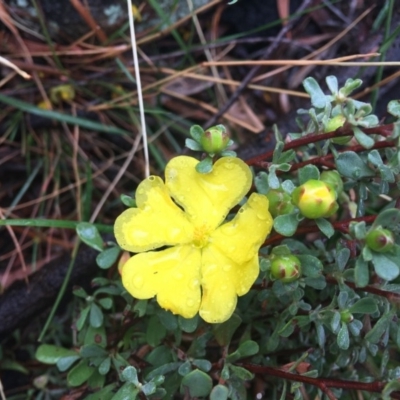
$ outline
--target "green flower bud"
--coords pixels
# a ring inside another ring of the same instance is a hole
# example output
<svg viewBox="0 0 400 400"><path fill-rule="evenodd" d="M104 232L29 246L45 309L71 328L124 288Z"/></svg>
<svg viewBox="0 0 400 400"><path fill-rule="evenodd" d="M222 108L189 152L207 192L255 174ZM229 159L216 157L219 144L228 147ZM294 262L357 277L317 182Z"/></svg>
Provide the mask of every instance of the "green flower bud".
<svg viewBox="0 0 400 400"><path fill-rule="evenodd" d="M376 228L371 230L367 233L366 238L366 243L369 248L374 251L382 253L391 251L393 249L395 241L393 233L389 230L381 227Z"/></svg>
<svg viewBox="0 0 400 400"><path fill-rule="evenodd" d="M346 117L344 115L340 114L332 118L327 121L324 125L324 132L327 133L335 131L339 128L343 127L346 121ZM342 137L333 138L330 140L334 143L343 145L348 143L351 139L353 137L349 136L344 136Z"/></svg>
<svg viewBox="0 0 400 400"><path fill-rule="evenodd" d="M336 192L338 196L343 192L343 182L341 177L337 170L332 170L330 171L323 171L320 176L320 180L324 182L329 184Z"/></svg>
<svg viewBox="0 0 400 400"><path fill-rule="evenodd" d="M298 207L302 215L308 218L313 219L330 217L332 215L337 211L338 207L336 200L337 194L330 184L317 180L310 180L305 183L294 190L292 194L292 203Z"/></svg>
<svg viewBox="0 0 400 400"><path fill-rule="evenodd" d="M210 154L216 154L220 153L225 150L230 140L229 136L225 129L224 125L218 125L208 129L201 134L200 143L204 151Z"/></svg>
<svg viewBox="0 0 400 400"><path fill-rule="evenodd" d="M271 189L266 195L269 201L269 210L271 214L274 218L277 216L291 213L295 209L291 201L291 196L286 192L282 189Z"/></svg>
<svg viewBox="0 0 400 400"><path fill-rule="evenodd" d="M301 264L299 260L296 256L292 255L283 256L271 255L271 265L270 269L271 275L274 279L277 279L285 283L289 283L294 281L300 278L301 274Z"/></svg>
<svg viewBox="0 0 400 400"><path fill-rule="evenodd" d="M347 309L343 310L340 313L341 322L348 323L350 323L354 318L350 311Z"/></svg>

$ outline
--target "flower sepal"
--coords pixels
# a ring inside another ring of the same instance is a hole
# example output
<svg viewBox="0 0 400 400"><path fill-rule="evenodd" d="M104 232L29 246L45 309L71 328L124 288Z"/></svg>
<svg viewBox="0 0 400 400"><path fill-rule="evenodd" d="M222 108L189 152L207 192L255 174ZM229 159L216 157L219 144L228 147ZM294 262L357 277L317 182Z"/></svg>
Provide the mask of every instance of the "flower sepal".
<svg viewBox="0 0 400 400"><path fill-rule="evenodd" d="M376 252L383 253L390 252L394 248L395 242L393 233L389 230L381 227L377 227L369 231L366 236L365 240L368 247L372 250Z"/></svg>
<svg viewBox="0 0 400 400"><path fill-rule="evenodd" d="M331 216L338 210L338 203L336 202L337 194L333 187L328 183L315 179L311 179L295 189L292 194L292 203L297 206L304 217L311 219L326 218Z"/></svg>

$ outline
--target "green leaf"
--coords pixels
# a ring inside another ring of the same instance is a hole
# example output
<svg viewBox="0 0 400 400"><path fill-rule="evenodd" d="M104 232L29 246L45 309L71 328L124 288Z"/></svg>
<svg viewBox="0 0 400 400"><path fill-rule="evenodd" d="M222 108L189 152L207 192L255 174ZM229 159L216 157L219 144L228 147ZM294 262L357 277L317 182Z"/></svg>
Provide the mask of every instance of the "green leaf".
<svg viewBox="0 0 400 400"><path fill-rule="evenodd" d="M192 364L197 367L201 370L205 372L207 372L211 370L212 366L211 362L207 360L203 359L197 359L193 360Z"/></svg>
<svg viewBox="0 0 400 400"><path fill-rule="evenodd" d="M162 309L157 310L157 314L160 320L163 325L167 330L174 331L178 328L178 324L177 317L170 312Z"/></svg>
<svg viewBox="0 0 400 400"><path fill-rule="evenodd" d="M163 324L162 324L157 316L152 316L149 321L148 324L146 334L146 338L149 345L154 347L158 346L161 342L161 341L166 335L167 331Z"/></svg>
<svg viewBox="0 0 400 400"><path fill-rule="evenodd" d="M197 369L190 372L190 373L183 377L181 384L181 393L185 393L187 389L191 398L196 397L204 397L208 396L211 391L212 387L212 381L211 377L207 374Z"/></svg>
<svg viewBox="0 0 400 400"><path fill-rule="evenodd" d="M378 309L376 302L377 301L372 298L367 297L359 300L355 303L349 308L350 313L368 314L372 314L376 312Z"/></svg>
<svg viewBox="0 0 400 400"><path fill-rule="evenodd" d="M358 154L352 151L348 151L346 152L340 153L336 159L336 164L338 172L345 177L356 179L360 179L366 177L370 177L375 175L375 172L370 168L367 165L361 158Z"/></svg>
<svg viewBox="0 0 400 400"><path fill-rule="evenodd" d="M256 176L254 180L255 185L258 193L263 194L267 194L267 193L269 190L268 178L268 174L264 171L260 171Z"/></svg>
<svg viewBox="0 0 400 400"><path fill-rule="evenodd" d="M85 358L105 357L108 356L108 352L103 348L99 346L96 344L92 344L88 345L85 345L81 347L80 351L80 355Z"/></svg>
<svg viewBox="0 0 400 400"><path fill-rule="evenodd" d="M327 97L323 92L318 83L314 78L310 77L307 77L303 82L303 84L304 88L311 98L311 102L314 107L321 109L325 108L328 102L328 98Z"/></svg>
<svg viewBox="0 0 400 400"><path fill-rule="evenodd" d="M107 297L108 298L102 298L98 300L98 302L101 306L103 308L107 310L111 309L112 305L113 305L113 301L112 299Z"/></svg>
<svg viewBox="0 0 400 400"><path fill-rule="evenodd" d="M214 326L213 331L214 336L216 340L220 346L228 346L234 333L241 324L242 320L235 312L228 320L223 323Z"/></svg>
<svg viewBox="0 0 400 400"><path fill-rule="evenodd" d="M89 315L90 325L95 328L96 328L100 327L103 323L104 317L103 318L103 313L99 307L94 303L92 303L90 307L90 317Z"/></svg>
<svg viewBox="0 0 400 400"><path fill-rule="evenodd" d="M318 218L316 219L315 220L316 224L322 233L329 238L330 238L334 235L335 231L333 225L327 220L323 218Z"/></svg>
<svg viewBox="0 0 400 400"><path fill-rule="evenodd" d="M369 271L368 264L365 260L360 257L358 257L355 264L354 277L355 283L357 287L364 287L368 285L369 281Z"/></svg>
<svg viewBox="0 0 400 400"><path fill-rule="evenodd" d="M337 76L330 75L325 78L325 80L330 91L334 94L338 92L338 81L336 77Z"/></svg>
<svg viewBox="0 0 400 400"><path fill-rule="evenodd" d="M103 269L107 269L111 267L116 261L120 253L120 248L116 246L112 246L112 247L106 249L97 255L96 260L98 266Z"/></svg>
<svg viewBox="0 0 400 400"><path fill-rule="evenodd" d="M275 166L271 166L269 171L268 178L268 184L271 189L278 189L280 186L280 182L276 174L276 168Z"/></svg>
<svg viewBox="0 0 400 400"><path fill-rule="evenodd" d="M298 170L298 174L299 184L301 185L305 183L310 180L319 180L320 176L319 170L316 166L309 164L311 165L306 165L305 167L301 168Z"/></svg>
<svg viewBox="0 0 400 400"><path fill-rule="evenodd" d="M149 382L147 383L141 387L141 390L144 395L148 396L156 392L157 388L156 384L153 382Z"/></svg>
<svg viewBox="0 0 400 400"><path fill-rule="evenodd" d="M70 368L80 357L79 355L72 355L74 356L69 356L63 357L59 359L58 360L56 364L58 369L60 372L64 372Z"/></svg>
<svg viewBox="0 0 400 400"><path fill-rule="evenodd" d="M373 255L372 261L376 274L381 278L385 280L390 281L396 278L400 275L400 270L398 264L400 260L396 260L397 263L390 259L390 256L385 254L381 254L374 252Z"/></svg>
<svg viewBox="0 0 400 400"><path fill-rule="evenodd" d="M192 366L190 362L190 361L186 360L188 361L183 362L180 367L179 366L178 372L181 376L185 376L186 375L192 371Z"/></svg>
<svg viewBox="0 0 400 400"><path fill-rule="evenodd" d="M225 150L221 152L220 155L224 157L236 157L237 155L238 154L234 151L230 150Z"/></svg>
<svg viewBox="0 0 400 400"><path fill-rule="evenodd" d="M82 330L90 310L90 306L89 305L82 309L77 320L76 324L78 331Z"/></svg>
<svg viewBox="0 0 400 400"><path fill-rule="evenodd" d="M381 338L387 329L389 329L389 325L393 317L393 314L389 313L384 315L375 323L375 324L371 330L365 335L365 339L374 344L378 343Z"/></svg>
<svg viewBox="0 0 400 400"><path fill-rule="evenodd" d="M360 128L354 126L353 125L352 130L356 139L360 145L367 149L370 149L375 143L374 139L371 137L365 134Z"/></svg>
<svg viewBox="0 0 400 400"><path fill-rule="evenodd" d="M344 323L342 323L341 327L337 336L337 343L340 349L341 348L342 350L346 350L348 349L350 345L350 341L348 328L346 324Z"/></svg>
<svg viewBox="0 0 400 400"><path fill-rule="evenodd" d="M205 158L197 164L195 168L198 173L205 174L209 173L212 171L213 165L212 158L208 156Z"/></svg>
<svg viewBox="0 0 400 400"><path fill-rule="evenodd" d="M336 254L336 263L340 271L343 271L350 257L350 251L349 249L344 247L344 248L339 249Z"/></svg>
<svg viewBox="0 0 400 400"><path fill-rule="evenodd" d="M97 229L93 224L86 222L81 222L76 226L76 231L80 239L89 246L101 252L103 251L104 242Z"/></svg>
<svg viewBox="0 0 400 400"><path fill-rule="evenodd" d="M259 346L257 343L257 342L251 340L247 340L240 345L238 349L242 357L247 357L252 356L258 353L259 351Z"/></svg>
<svg viewBox="0 0 400 400"><path fill-rule="evenodd" d="M79 356L76 351L53 345L43 344L38 347L35 355L36 359L41 362L47 364L57 364L58 360L64 357L75 356Z"/></svg>
<svg viewBox="0 0 400 400"><path fill-rule="evenodd" d="M284 236L291 236L296 232L297 228L299 222L297 218L298 214L296 213L290 213L292 214L288 214L277 216L274 220L274 228L276 232Z"/></svg>
<svg viewBox="0 0 400 400"><path fill-rule="evenodd" d="M313 256L306 254L308 255L296 255L296 256L299 260L301 264L302 272L303 275L312 278L316 278L320 277L323 269L323 265L321 261L317 258Z"/></svg>
<svg viewBox="0 0 400 400"><path fill-rule="evenodd" d="M88 361L87 360L83 360L70 370L67 376L67 379L68 385L74 387L79 386L86 382L88 380L95 370L95 368L88 365Z"/></svg>
<svg viewBox="0 0 400 400"><path fill-rule="evenodd" d="M193 139L197 142L199 142L200 141L202 136L204 132L203 128L201 126L197 125L192 125L190 129L190 134Z"/></svg>
<svg viewBox="0 0 400 400"><path fill-rule="evenodd" d="M89 388L93 390L98 390L103 387L105 383L106 377L105 375L101 375L98 371L99 370L95 370L88 380L87 383Z"/></svg>
<svg viewBox="0 0 400 400"><path fill-rule="evenodd" d="M231 372L231 374L235 375L238 378L242 380L252 380L254 377L253 373L244 368L232 365L229 365L229 368Z"/></svg>
<svg viewBox="0 0 400 400"><path fill-rule="evenodd" d="M89 325L87 327L84 339L84 345L86 345L95 344L103 348L105 348L107 343L106 333L104 325L101 326L97 328L95 328Z"/></svg>
<svg viewBox="0 0 400 400"><path fill-rule="evenodd" d="M227 400L228 398L229 393L229 389L225 386L221 384L217 384L211 391L209 399L212 400Z"/></svg>
<svg viewBox="0 0 400 400"><path fill-rule="evenodd" d="M356 319L355 319L349 323L348 326L349 330L352 335L356 337L360 336L360 333L363 328L363 323L360 321Z"/></svg>
<svg viewBox="0 0 400 400"><path fill-rule="evenodd" d="M189 319L178 316L178 321L179 325L182 330L183 331L189 333L193 333L197 328L199 321L199 317L200 316L196 315L194 317Z"/></svg>
<svg viewBox="0 0 400 400"><path fill-rule="evenodd" d="M378 215L372 225L371 229L381 226L382 228L391 230L394 233L400 234L400 209L395 208L391 208L383 211Z"/></svg>
<svg viewBox="0 0 400 400"><path fill-rule="evenodd" d="M114 390L117 384L113 383L111 384L106 386L102 389L96 392L85 397L85 400L110 400L113 398L114 394Z"/></svg>
<svg viewBox="0 0 400 400"><path fill-rule="evenodd" d="M201 144L192 139L188 138L185 141L185 146L191 150L196 151L202 151L203 149Z"/></svg>
<svg viewBox="0 0 400 400"><path fill-rule="evenodd" d="M136 204L136 200L130 196L129 196L125 194L121 194L120 199L123 204L128 207L132 207L133 208L137 206Z"/></svg>
<svg viewBox="0 0 400 400"><path fill-rule="evenodd" d="M306 285L318 290L323 290L326 286L326 281L324 276L320 276L315 278L310 277L306 277L304 278L304 282Z"/></svg>
<svg viewBox="0 0 400 400"><path fill-rule="evenodd" d="M102 375L106 375L109 371L111 366L111 359L108 357L101 362L98 368L98 372Z"/></svg>
<svg viewBox="0 0 400 400"><path fill-rule="evenodd" d="M398 118L400 118L400 100L391 100L388 104L387 109L388 113L389 113L395 117Z"/></svg>
<svg viewBox="0 0 400 400"><path fill-rule="evenodd" d="M137 397L140 391L136 386L130 383L125 383L112 398L112 400L135 400Z"/></svg>
<svg viewBox="0 0 400 400"><path fill-rule="evenodd" d="M121 373L122 378L127 382L134 384L135 386L139 385L138 375L137 372L136 368L132 366L129 366L125 368Z"/></svg>

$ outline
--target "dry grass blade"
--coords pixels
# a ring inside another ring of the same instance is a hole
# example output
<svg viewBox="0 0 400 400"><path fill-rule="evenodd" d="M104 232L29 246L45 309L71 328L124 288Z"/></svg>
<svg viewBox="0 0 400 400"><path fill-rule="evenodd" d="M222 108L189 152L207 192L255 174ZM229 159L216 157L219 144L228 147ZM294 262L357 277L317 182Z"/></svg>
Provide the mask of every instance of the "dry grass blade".
<svg viewBox="0 0 400 400"><path fill-rule="evenodd" d="M12 69L20 75L25 79L30 79L31 77L28 73L22 70L17 66L16 65L5 58L1 56L0 57L0 64L2 64Z"/></svg>

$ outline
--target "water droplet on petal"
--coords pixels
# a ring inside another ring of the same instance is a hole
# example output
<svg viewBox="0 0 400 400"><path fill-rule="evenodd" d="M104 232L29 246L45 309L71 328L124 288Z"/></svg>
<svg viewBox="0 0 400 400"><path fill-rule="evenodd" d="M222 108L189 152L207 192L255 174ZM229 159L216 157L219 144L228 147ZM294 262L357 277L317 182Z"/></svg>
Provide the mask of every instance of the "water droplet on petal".
<svg viewBox="0 0 400 400"><path fill-rule="evenodd" d="M262 213L257 213L257 218L262 219L260 220L265 220L267 219L267 215Z"/></svg>
<svg viewBox="0 0 400 400"><path fill-rule="evenodd" d="M195 303L196 302L192 299L188 299L186 302L186 305L189 307L193 307Z"/></svg>
<svg viewBox="0 0 400 400"><path fill-rule="evenodd" d="M143 287L144 280L143 277L139 276L136 276L133 280L133 284L135 288L140 289Z"/></svg>
<svg viewBox="0 0 400 400"><path fill-rule="evenodd" d="M232 267L231 266L230 264L227 264L223 266L223 271L228 272L230 271Z"/></svg>
<svg viewBox="0 0 400 400"><path fill-rule="evenodd" d="M231 170L235 167L234 166L231 162L232 161L228 160L223 164L226 169Z"/></svg>
<svg viewBox="0 0 400 400"><path fill-rule="evenodd" d="M181 280L183 278L183 274L179 272L175 274L175 278L178 280Z"/></svg>
<svg viewBox="0 0 400 400"><path fill-rule="evenodd" d="M221 229L222 233L226 235L231 236L234 234L235 234L235 226L231 224L224 224L226 225L222 225L220 229Z"/></svg>
<svg viewBox="0 0 400 400"><path fill-rule="evenodd" d="M169 240L172 241L174 241L178 235L179 236L181 233L181 229L179 228L173 228L168 231Z"/></svg>
<svg viewBox="0 0 400 400"><path fill-rule="evenodd" d="M189 288L193 290L197 289L200 285L200 281L197 279L193 280L189 285Z"/></svg>
<svg viewBox="0 0 400 400"><path fill-rule="evenodd" d="M221 291L226 291L228 287L227 285L222 285L221 287Z"/></svg>
<svg viewBox="0 0 400 400"><path fill-rule="evenodd" d="M142 188L138 189L137 193L140 195L144 194L145 192L146 191Z"/></svg>

